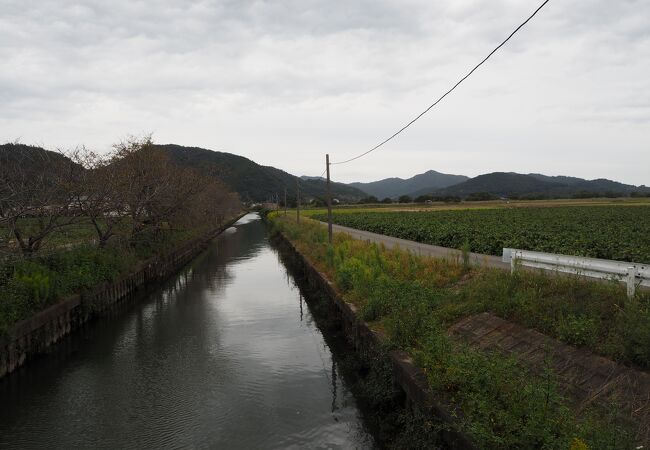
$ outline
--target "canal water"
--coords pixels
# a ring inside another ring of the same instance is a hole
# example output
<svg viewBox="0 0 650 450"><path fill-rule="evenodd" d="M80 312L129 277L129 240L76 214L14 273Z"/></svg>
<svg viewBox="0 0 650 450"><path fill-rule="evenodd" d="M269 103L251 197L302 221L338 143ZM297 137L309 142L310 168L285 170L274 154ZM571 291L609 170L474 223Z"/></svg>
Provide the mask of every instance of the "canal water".
<svg viewBox="0 0 650 450"><path fill-rule="evenodd" d="M296 284L269 243L266 228L257 215L249 214L215 240L210 249L179 275L108 320L97 321L70 338L59 349L0 382L0 448L110 448L246 448L373 448L373 439L363 424L362 415L339 370L335 358L316 324Z"/></svg>

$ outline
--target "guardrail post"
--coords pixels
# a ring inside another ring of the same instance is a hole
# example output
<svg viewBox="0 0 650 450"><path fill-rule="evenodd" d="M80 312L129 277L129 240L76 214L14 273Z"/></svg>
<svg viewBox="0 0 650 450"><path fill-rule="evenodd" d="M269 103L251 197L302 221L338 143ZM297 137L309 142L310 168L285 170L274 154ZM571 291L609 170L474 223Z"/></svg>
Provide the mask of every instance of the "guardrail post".
<svg viewBox="0 0 650 450"><path fill-rule="evenodd" d="M514 274L516 270L516 261L517 253L513 251L511 255L510 264L511 262L511 274Z"/></svg>
<svg viewBox="0 0 650 450"><path fill-rule="evenodd" d="M627 273L627 295L629 299L633 298L635 294L636 280L636 268L634 267L629 267Z"/></svg>

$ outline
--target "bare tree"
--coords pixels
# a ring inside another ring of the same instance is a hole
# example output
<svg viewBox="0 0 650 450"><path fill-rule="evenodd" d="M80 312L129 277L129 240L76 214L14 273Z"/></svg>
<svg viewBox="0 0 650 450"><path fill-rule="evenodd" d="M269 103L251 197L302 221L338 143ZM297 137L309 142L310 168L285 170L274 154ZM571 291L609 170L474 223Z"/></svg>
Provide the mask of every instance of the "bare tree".
<svg viewBox="0 0 650 450"><path fill-rule="evenodd" d="M131 138L114 146L114 150L109 164L115 169L116 179L116 200L122 203L121 211L128 216L131 227L130 235L132 239L146 229L159 227L168 211L166 205L174 194L175 184L175 172L167 154L163 151L155 147L150 137L146 137L142 139Z"/></svg>
<svg viewBox="0 0 650 450"><path fill-rule="evenodd" d="M241 209L241 204L237 195L232 193L213 176L173 164L166 152L154 145L150 137L128 139L115 145L112 153L103 156L82 146L64 155L14 143L9 150L0 151L0 250L9 248L9 239L24 255L38 251L55 230L86 219L94 228L99 246L104 247L113 236L126 229L132 241L148 228L158 232L164 228L200 229L218 226Z"/></svg>
<svg viewBox="0 0 650 450"><path fill-rule="evenodd" d="M91 223L97 236L98 245L103 248L113 236L117 233L119 225L124 222L129 215L122 197L121 188L123 184L123 179L116 164L112 164L114 157L110 155L103 156L84 147L80 147L66 155L77 164L85 169L73 189L74 205Z"/></svg>
<svg viewBox="0 0 650 450"><path fill-rule="evenodd" d="M241 203L237 194L230 193L224 185L212 177L199 173L194 170L184 169L182 173L184 182L194 187L193 191L180 189L176 192L183 192L178 202L179 206L169 218L172 224L182 227L193 227L212 228L222 224L225 219L232 216L241 209Z"/></svg>
<svg viewBox="0 0 650 450"><path fill-rule="evenodd" d="M0 175L0 225L6 228L23 254L31 254L39 250L47 239L53 232L78 220L78 214L74 207L71 188L84 170L61 154L14 143L2 156Z"/></svg>

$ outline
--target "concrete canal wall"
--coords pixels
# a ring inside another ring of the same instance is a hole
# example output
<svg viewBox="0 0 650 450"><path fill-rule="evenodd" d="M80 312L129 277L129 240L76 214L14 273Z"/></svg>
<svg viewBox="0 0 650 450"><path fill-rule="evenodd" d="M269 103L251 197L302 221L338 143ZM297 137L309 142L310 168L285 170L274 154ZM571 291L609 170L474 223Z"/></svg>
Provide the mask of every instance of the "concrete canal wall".
<svg viewBox="0 0 650 450"><path fill-rule="evenodd" d="M133 294L147 286L158 283L174 274L191 261L208 246L209 242L241 218L243 214L221 227L199 238L186 242L170 253L155 257L140 264L134 272L113 282L100 285L89 291L74 295L38 313L32 317L16 324L6 335L0 338L0 378L14 371L25 364L36 355L44 353L62 338L80 327L90 320L126 301L134 298Z"/></svg>
<svg viewBox="0 0 650 450"><path fill-rule="evenodd" d="M451 449L476 449L472 442L463 434L455 430L455 419L450 413L451 409L433 396L428 389L428 383L425 373L418 367L407 353L402 351L391 351L387 354L391 361L394 381L399 389L403 392L406 407L415 408L425 414L435 416L443 422L448 424L448 430L443 431L443 438ZM297 269L304 275L308 283L326 294L348 340L357 352L382 352L384 338L381 333L373 330L361 319L355 306L347 302L341 297L325 274L321 273L285 236L279 234L278 237L285 252L290 252Z"/></svg>

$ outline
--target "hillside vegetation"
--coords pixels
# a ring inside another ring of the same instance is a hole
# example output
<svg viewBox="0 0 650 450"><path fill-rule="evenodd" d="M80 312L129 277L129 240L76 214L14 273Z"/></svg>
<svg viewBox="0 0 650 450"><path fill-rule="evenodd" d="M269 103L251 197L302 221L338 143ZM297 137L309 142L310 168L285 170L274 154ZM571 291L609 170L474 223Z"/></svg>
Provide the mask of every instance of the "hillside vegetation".
<svg viewBox="0 0 650 450"><path fill-rule="evenodd" d="M196 169L221 181L231 189L239 194L243 201L251 201L260 202L269 201L278 195L281 201L286 187L289 200L295 199L297 177L274 167L260 165L242 156L194 147L187 147L171 144L157 146L170 154L175 164ZM300 183L301 195L304 200L312 198L324 199L326 191L326 183L319 179L301 179ZM342 200L355 201L365 197L365 193L353 187L338 183L332 183L332 195Z"/></svg>
<svg viewBox="0 0 650 450"><path fill-rule="evenodd" d="M643 186L633 186L605 179L588 180L572 177L553 177L537 174L526 175L522 174L501 172L495 172L478 176L444 189L425 189L411 193L412 197L429 194L457 196L463 198L475 193L487 193L502 197L515 198L556 198L585 197L603 195L615 197L620 196L627 196L633 193L650 195L650 188Z"/></svg>

